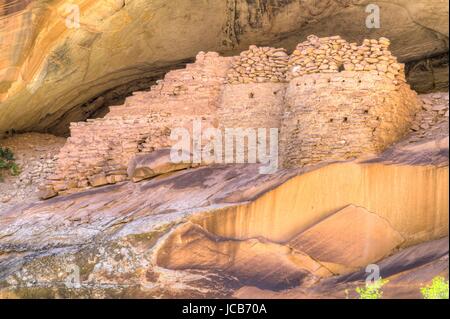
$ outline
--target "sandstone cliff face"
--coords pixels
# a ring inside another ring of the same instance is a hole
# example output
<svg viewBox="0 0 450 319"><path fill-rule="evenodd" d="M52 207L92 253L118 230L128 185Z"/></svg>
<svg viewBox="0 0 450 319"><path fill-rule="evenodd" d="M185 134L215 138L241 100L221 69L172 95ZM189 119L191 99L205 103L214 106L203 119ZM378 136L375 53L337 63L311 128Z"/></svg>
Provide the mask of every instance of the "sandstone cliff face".
<svg viewBox="0 0 450 319"><path fill-rule="evenodd" d="M146 86L170 68L177 67L193 58L198 51L214 50L226 54L237 53L252 43L282 47L292 50L298 42L313 33L319 35L340 34L350 41L361 42L364 38L385 36L392 40L392 51L403 62L410 62L410 77L419 88L429 90L446 87L447 61L441 55L448 51L448 2L443 0L427 0L415 1L399 0L387 2L368 1L303 1L277 0L252 1L246 0L208 1L166 1L80 0L71 2L80 6L80 28L67 27L66 17L72 15L67 1L19 0L21 1L0 1L0 130L2 134L10 130L47 130L61 134L67 133L68 123L101 114L102 107L116 103L126 94ZM369 14L365 10L368 3L376 3L380 6L381 29L367 29L364 22ZM421 63L425 59L430 59L431 63Z"/></svg>

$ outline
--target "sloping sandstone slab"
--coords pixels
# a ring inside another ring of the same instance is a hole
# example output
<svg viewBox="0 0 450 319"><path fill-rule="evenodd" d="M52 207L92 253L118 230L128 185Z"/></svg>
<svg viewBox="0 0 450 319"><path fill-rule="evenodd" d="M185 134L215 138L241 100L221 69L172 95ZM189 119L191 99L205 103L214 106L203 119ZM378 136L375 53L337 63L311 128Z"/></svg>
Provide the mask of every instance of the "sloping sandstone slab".
<svg viewBox="0 0 450 319"><path fill-rule="evenodd" d="M420 288L430 283L435 276L442 276L448 279L449 271L449 237L444 238L424 243L407 248L377 263L379 267L381 277L390 281L383 288L383 298L390 299L422 299ZM352 273L327 279L312 287L299 287L276 292L250 286L246 286L241 288L235 292L234 297L241 298L282 298L295 299L328 298L332 299L339 298L358 298L354 288L359 287L363 287L368 273L363 269Z"/></svg>
<svg viewBox="0 0 450 319"><path fill-rule="evenodd" d="M402 236L394 229L390 226L388 222L375 214L369 212L363 208L350 205L314 225L291 240L288 245L298 250L303 251L325 265L335 273L349 272L375 262L390 254L393 250L403 242Z"/></svg>
<svg viewBox="0 0 450 319"><path fill-rule="evenodd" d="M158 251L157 265L171 269L214 269L238 278L241 282L274 289L278 289L313 283L322 277L330 277L332 273L308 255L284 245L273 243L262 238L257 238L240 241L230 239L220 238L209 233L197 225L188 223L175 230Z"/></svg>
<svg viewBox="0 0 450 319"><path fill-rule="evenodd" d="M128 176L133 182L137 182L146 179L163 174L180 170L191 167L193 163L180 163L176 164L171 160L170 153L170 149L161 149L153 152L149 154L137 155L130 161L127 172L128 172Z"/></svg>

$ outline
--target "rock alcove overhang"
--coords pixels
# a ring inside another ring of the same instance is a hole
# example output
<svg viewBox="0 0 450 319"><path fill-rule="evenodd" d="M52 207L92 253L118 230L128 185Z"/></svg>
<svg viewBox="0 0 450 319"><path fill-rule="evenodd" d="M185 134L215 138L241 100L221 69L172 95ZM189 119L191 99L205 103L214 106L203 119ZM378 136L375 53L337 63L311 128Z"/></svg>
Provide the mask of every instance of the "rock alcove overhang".
<svg viewBox="0 0 450 319"><path fill-rule="evenodd" d="M392 52L411 67L409 77L414 87L427 91L448 88L448 2L443 0L397 1L340 1L248 0L204 1L155 1L135 0L131 1L81 0L69 2L80 6L80 28L67 28L66 21L68 0L20 0L0 2L1 35L0 80L0 132L15 131L47 131L57 134L66 134L70 122L103 115L108 104L120 103L131 91L143 89L169 70L178 67L189 61L200 51L217 51L225 55L233 55L245 49L251 44L277 46L291 50L309 34L324 36L339 34L350 41L360 42L365 38L387 37L392 40ZM380 9L381 28L371 30L365 26L367 4L377 4Z"/></svg>

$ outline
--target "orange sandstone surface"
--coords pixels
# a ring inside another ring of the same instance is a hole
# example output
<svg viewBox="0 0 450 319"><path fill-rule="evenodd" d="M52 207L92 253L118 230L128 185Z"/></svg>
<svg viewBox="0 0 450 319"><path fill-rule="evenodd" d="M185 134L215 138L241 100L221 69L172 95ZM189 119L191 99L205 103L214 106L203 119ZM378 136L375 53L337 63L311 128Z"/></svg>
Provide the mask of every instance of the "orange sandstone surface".
<svg viewBox="0 0 450 319"><path fill-rule="evenodd" d="M385 295L392 298L417 298L420 286L427 283L436 275L448 276L448 178L448 94L440 93L418 96L405 81L404 68L388 50L389 40L382 38L357 45L337 37L319 38L313 36L298 45L294 53L288 57L286 50L253 46L237 57L223 57L216 53L199 53L195 62L183 69L171 71L149 91L137 92L122 105L112 107L106 117L71 123L71 135L50 162L53 174L46 174L40 195L45 201L24 201L0 208L0 298L73 297L203 298L207 297L268 298L354 298L354 288L364 283L366 265L378 264L382 277L390 280ZM200 118L205 128L277 128L280 136L280 168L272 174L260 174L261 163L245 164L172 164L168 156L170 130L176 127L192 128L192 121ZM65 285L66 269L79 269L79 288L73 289ZM4 140L14 145L14 137Z"/></svg>

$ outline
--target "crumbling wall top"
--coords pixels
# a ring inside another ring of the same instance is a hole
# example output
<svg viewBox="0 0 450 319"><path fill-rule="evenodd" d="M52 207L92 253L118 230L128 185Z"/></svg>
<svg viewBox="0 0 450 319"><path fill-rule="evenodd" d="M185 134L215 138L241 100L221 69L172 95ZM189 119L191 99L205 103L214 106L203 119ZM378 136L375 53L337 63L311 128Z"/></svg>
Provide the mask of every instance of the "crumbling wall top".
<svg viewBox="0 0 450 319"><path fill-rule="evenodd" d="M354 71L369 72L375 75L382 75L391 79L395 85L405 81L404 64L398 63L397 59L389 49L390 43L389 39L382 37L378 39L365 39L362 44L350 43L338 36L320 38L314 35L309 35L306 41L299 43L291 55L287 55L286 50L281 48L259 47L253 45L234 59L233 67L228 74L228 84L248 83L279 82L287 82L297 77L315 73L338 73L344 71Z"/></svg>

